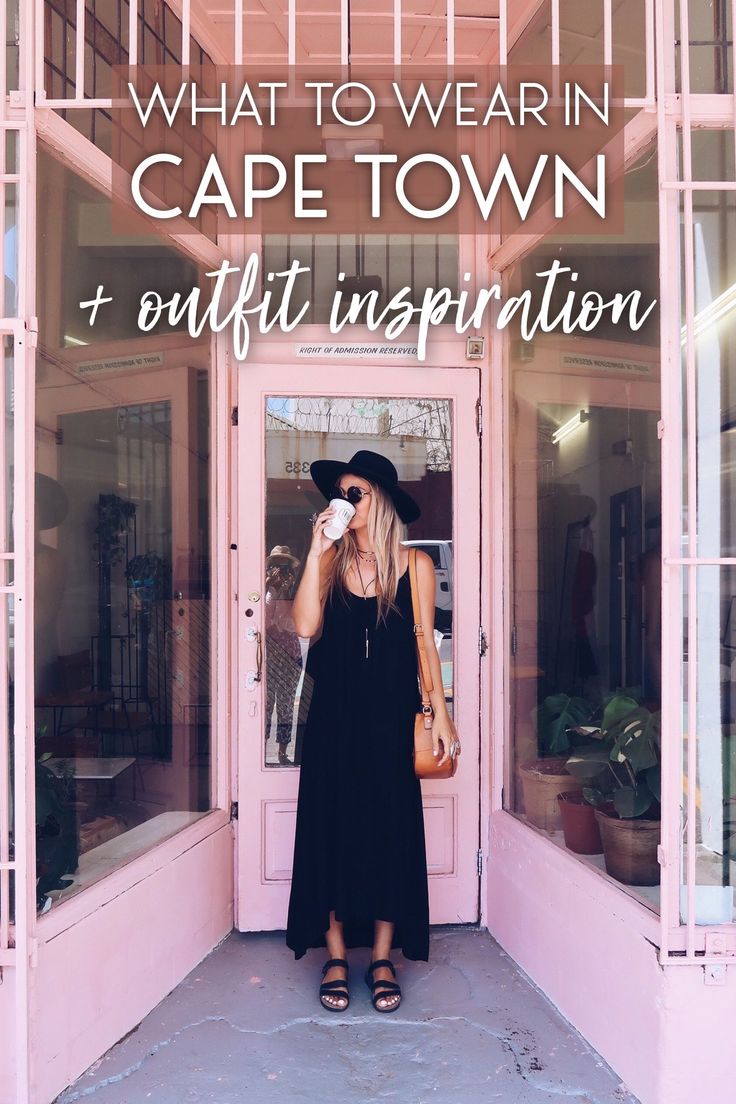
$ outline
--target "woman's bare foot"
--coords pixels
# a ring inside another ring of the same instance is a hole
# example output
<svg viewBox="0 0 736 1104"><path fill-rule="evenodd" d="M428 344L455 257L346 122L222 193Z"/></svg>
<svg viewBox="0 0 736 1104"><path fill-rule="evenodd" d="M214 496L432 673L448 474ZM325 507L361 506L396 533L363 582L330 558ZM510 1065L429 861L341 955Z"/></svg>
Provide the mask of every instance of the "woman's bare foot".
<svg viewBox="0 0 736 1104"><path fill-rule="evenodd" d="M393 922L382 920L376 920L374 924L374 942L371 961L390 960L393 937L395 927ZM401 1000L401 993L391 992L387 988L381 996L381 986L376 986L375 993L375 1004L382 1010L394 1009ZM380 981L395 982L395 975L389 967L381 966L372 971L372 977L374 981Z"/></svg>
<svg viewBox="0 0 736 1104"><path fill-rule="evenodd" d="M380 1009L392 1009L400 1002L402 994L388 991L382 992L381 986L376 986L375 993L376 1003ZM394 975L388 967L378 967L373 972L373 978L376 982L383 981L394 982Z"/></svg>
<svg viewBox="0 0 736 1104"><path fill-rule="evenodd" d="M334 910L330 914L330 925L325 935L325 942L328 953L328 961L332 959L339 959L347 961L347 957L342 922L336 919ZM331 994L320 994L320 999L325 1006L337 1010L345 1009L349 1002L349 998L340 986L335 986ZM347 990L347 966L332 966L326 970L322 979L323 983L339 980L345 982L344 989Z"/></svg>
<svg viewBox="0 0 736 1104"><path fill-rule="evenodd" d="M348 1003L348 998L337 986L332 993L321 994L320 998L323 1003L337 1009L344 1009ZM325 973L322 979L323 983L340 980L345 982L345 988L347 988L347 978L348 970L343 966L332 966ZM335 957L344 957L335 955Z"/></svg>

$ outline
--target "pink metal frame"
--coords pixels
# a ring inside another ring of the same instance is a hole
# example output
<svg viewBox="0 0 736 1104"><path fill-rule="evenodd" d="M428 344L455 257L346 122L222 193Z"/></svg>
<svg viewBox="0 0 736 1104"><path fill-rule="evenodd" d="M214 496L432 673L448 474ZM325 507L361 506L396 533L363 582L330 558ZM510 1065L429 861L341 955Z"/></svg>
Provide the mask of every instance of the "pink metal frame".
<svg viewBox="0 0 736 1104"><path fill-rule="evenodd" d="M717 927L695 926L696 857L697 703L697 571L702 566L734 566L736 558L699 555L697 461L697 388L695 334L695 272L693 198L696 191L732 191L734 181L697 181L693 180L692 131L700 125L732 130L736 125L736 100L733 96L692 94L689 49L680 49L681 95L676 99L674 42L689 43L689 5L681 3L679 25L676 29L673 6L658 0L658 119L661 192L660 223L662 289L663 553L663 684L670 688L662 708L663 732L676 736L663 744L663 877L661 911L661 961L673 964L724 962L723 954L713 953L718 932L733 932L734 924ZM682 762L685 750L681 716L682 684L683 582L687 580L687 620L690 627L688 640L686 776L689 784L683 798ZM686 819L685 839L687 860L683 870L687 899L687 924L679 924L679 899L683 800ZM683 473L687 490L687 555L682 554L682 501ZM684 396L678 385L682 369L681 329L684 318ZM682 179L678 179L677 133L682 137ZM680 271L684 276L684 301L680 310ZM681 231L680 194L682 198L682 257L677 249ZM732 21L736 16L736 1L731 2ZM685 430L685 452L682 447L683 426Z"/></svg>
<svg viewBox="0 0 736 1104"><path fill-rule="evenodd" d="M28 1099L30 1080L29 1011L30 970L34 948L35 898L35 833L30 830L34 823L33 718L31 691L33 676L33 588L32 583L34 475L33 452L34 347L37 330L34 305L35 277L35 153L32 72L33 10L21 4L19 15L19 89L6 89L5 49L0 74L0 181L4 198L8 188L14 188L16 201L16 316L0 319L0 336L12 343L13 363L12 409L7 409L6 361L3 352L3 380L0 407L0 456L6 457L6 426L13 426L12 534L8 531L7 472L3 472L0 489L0 788L0 969L12 967L15 973L16 1081L18 1102ZM11 763L8 701L10 677L9 602L12 595L14 616L13 709L13 757ZM17 173L6 172L6 139L13 134L17 153ZM10 876L14 881L14 925L10 925ZM12 771L14 800L11 819L7 799ZM6 3L0 4L0 19L6 27ZM14 859L10 859L10 832L15 840ZM4 200L0 239L5 242Z"/></svg>
<svg viewBox="0 0 736 1104"><path fill-rule="evenodd" d="M2 521L6 514L0 490L0 564L14 566L13 582L0 576L0 702L8 680L8 596L14 595L15 629L15 789L14 832L28 846L10 860L8 811L0 804L0 965L14 965L17 973L18 1101L28 1099L28 973L36 930L33 887L35 859L32 833L34 798L28 765L33 761L33 651L32 534L34 418L35 152L39 134L97 183L110 187L110 162L52 112L54 108L110 108L111 100L84 97L84 0L77 0L76 94L73 99L53 100L44 95L44 0L20 1L20 90L6 89L5 52L0 52L0 130L18 135L18 177L0 170L1 186L18 185L18 316L0 320L0 334L12 336L15 360L14 419L14 529L12 553ZM692 181L691 132L696 125L733 128L736 99L725 96L691 94L687 50L682 53L682 95L675 94L674 38L688 41L688 4L680 4L680 27L675 29L673 0L644 0L646 77L644 96L628 99L625 106L640 109L625 133L630 159L657 133L661 187L660 224L662 290L663 640L663 679L670 688L681 685L682 573L689 573L690 624L695 624L697 567L706 563L733 564L735 560L699 558L694 504L696 491L693 223L693 194L697 189L733 190L733 181ZM676 693L663 702L663 729L680 737L666 740L663 755L663 859L661 922L661 962L702 964L707 929L694 926L695 787L688 791L688 925L679 924L681 762L682 740ZM489 326L490 370L484 373L491 406L493 456L483 456L484 499L492 504L491 570L483 580L483 606L493 618L491 629L496 640L508 640L508 611L491 596L509 592L509 568L502 555L502 534L509 532L508 486L503 349ZM192 0L168 0L183 24L183 65L188 64L190 31L217 62L241 63L255 57L242 0L233 0L233 56L224 57L208 27L205 5ZM479 237L472 246L472 261L482 281L496 279L538 241L520 236L507 242ZM483 680L483 698L494 734L509 732L507 662L502 649L496 648ZM501 63L540 7L540 0L498 0L498 58ZM685 273L687 452L680 450L681 399L671 382L680 378L679 264ZM227 594L227 503L213 470L213 495L220 496L214 532L221 593ZM694 640L690 639L688 776L694 779L697 761ZM493 787L489 810L501 810L503 741L496 739L491 772L481 781L484 802ZM225 649L218 650L218 684L231 687L232 699L218 703L218 731L225 732L228 714L236 706ZM190 237L180 243L205 263L212 264L228 250L227 240L217 245ZM604 61L617 61L611 0L602 0ZM680 549L681 471L687 470L690 511L687 556ZM230 382L225 372L214 384L217 397L215 434L224 433ZM296 62L298 13L296 0L287 0L287 61ZM0 787L7 792L8 719L0 708ZM551 0L551 62L560 58L560 0ZM402 1L393 0L393 58L402 61ZM447 61L454 62L456 17L454 0L446 0ZM138 1L130 0L130 62L136 63ZM341 0L340 61L348 61L347 2ZM11 871L15 875L16 925L7 924ZM679 258L679 194L684 200L684 256ZM229 766L221 754L218 767L218 792L222 798ZM683 175L678 180L677 131L683 128ZM228 354L222 335L213 343L220 364ZM240 238L239 247L257 247L257 240ZM5 0L0 0L0 19L5 19Z"/></svg>

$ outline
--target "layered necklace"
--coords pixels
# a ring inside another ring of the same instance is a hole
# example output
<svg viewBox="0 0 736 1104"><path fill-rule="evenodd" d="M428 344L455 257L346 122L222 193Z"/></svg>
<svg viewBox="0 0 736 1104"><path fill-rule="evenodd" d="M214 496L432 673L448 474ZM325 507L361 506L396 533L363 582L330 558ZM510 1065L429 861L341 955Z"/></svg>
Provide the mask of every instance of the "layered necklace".
<svg viewBox="0 0 736 1104"><path fill-rule="evenodd" d="M376 559L374 552L369 552L356 548L358 558L356 561L357 572L364 598L368 596L367 592L371 585L375 584L377 576L374 569L374 575L365 583L361 571L361 558L366 565L375 569Z"/></svg>

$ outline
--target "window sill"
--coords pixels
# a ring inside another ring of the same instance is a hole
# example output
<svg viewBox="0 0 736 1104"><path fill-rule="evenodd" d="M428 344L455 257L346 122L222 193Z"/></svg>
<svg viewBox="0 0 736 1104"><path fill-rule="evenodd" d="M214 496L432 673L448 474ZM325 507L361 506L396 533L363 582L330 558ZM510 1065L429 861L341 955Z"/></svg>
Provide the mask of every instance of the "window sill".
<svg viewBox="0 0 736 1104"><path fill-rule="evenodd" d="M583 856L570 851L563 845L561 832L551 834L529 823L523 815L507 810L497 810L491 817L491 863L496 849L493 845L493 833L502 832L517 840L520 846L530 846L532 840L536 840L550 862L557 864L566 875L578 875L578 884L583 889L589 889L592 896L608 895L615 901L618 911L624 913L627 920L636 925L645 937L658 947L660 940L660 920L658 910L658 903L641 895L642 888L647 893L659 892L659 887L629 887L619 882L606 873L602 865L604 856Z"/></svg>
<svg viewBox="0 0 736 1104"><path fill-rule="evenodd" d="M77 894L53 906L50 911L36 918L36 936L40 941L47 942L123 894L133 886L149 877L207 838L230 824L229 814L220 808L206 813L197 820L148 849L124 858L122 864L80 890Z"/></svg>

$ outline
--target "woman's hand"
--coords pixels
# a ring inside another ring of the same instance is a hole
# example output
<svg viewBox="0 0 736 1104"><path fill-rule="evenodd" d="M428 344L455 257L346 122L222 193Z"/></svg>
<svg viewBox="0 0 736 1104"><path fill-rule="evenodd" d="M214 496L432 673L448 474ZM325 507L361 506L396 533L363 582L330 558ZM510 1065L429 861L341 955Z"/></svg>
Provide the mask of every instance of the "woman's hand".
<svg viewBox="0 0 736 1104"><path fill-rule="evenodd" d="M457 742L457 749L455 754L459 754L460 750L456 730L453 722L446 710L434 716L432 727L433 754L438 758L438 766L442 766L450 760L451 750Z"/></svg>
<svg viewBox="0 0 736 1104"><path fill-rule="evenodd" d="M433 632L428 629L434 625L436 577L433 563L428 554L417 550L416 557L417 576L419 595L420 619L424 628L423 639L433 687L429 695L434 714L432 727L433 751L440 766L446 764L448 759L460 753L460 744L455 727L448 713L445 698L440 660L435 644Z"/></svg>
<svg viewBox="0 0 736 1104"><path fill-rule="evenodd" d="M319 559L331 546L335 543L324 535L324 529L330 520L334 517L335 511L333 507L329 506L316 516L313 526L313 535L308 555Z"/></svg>

